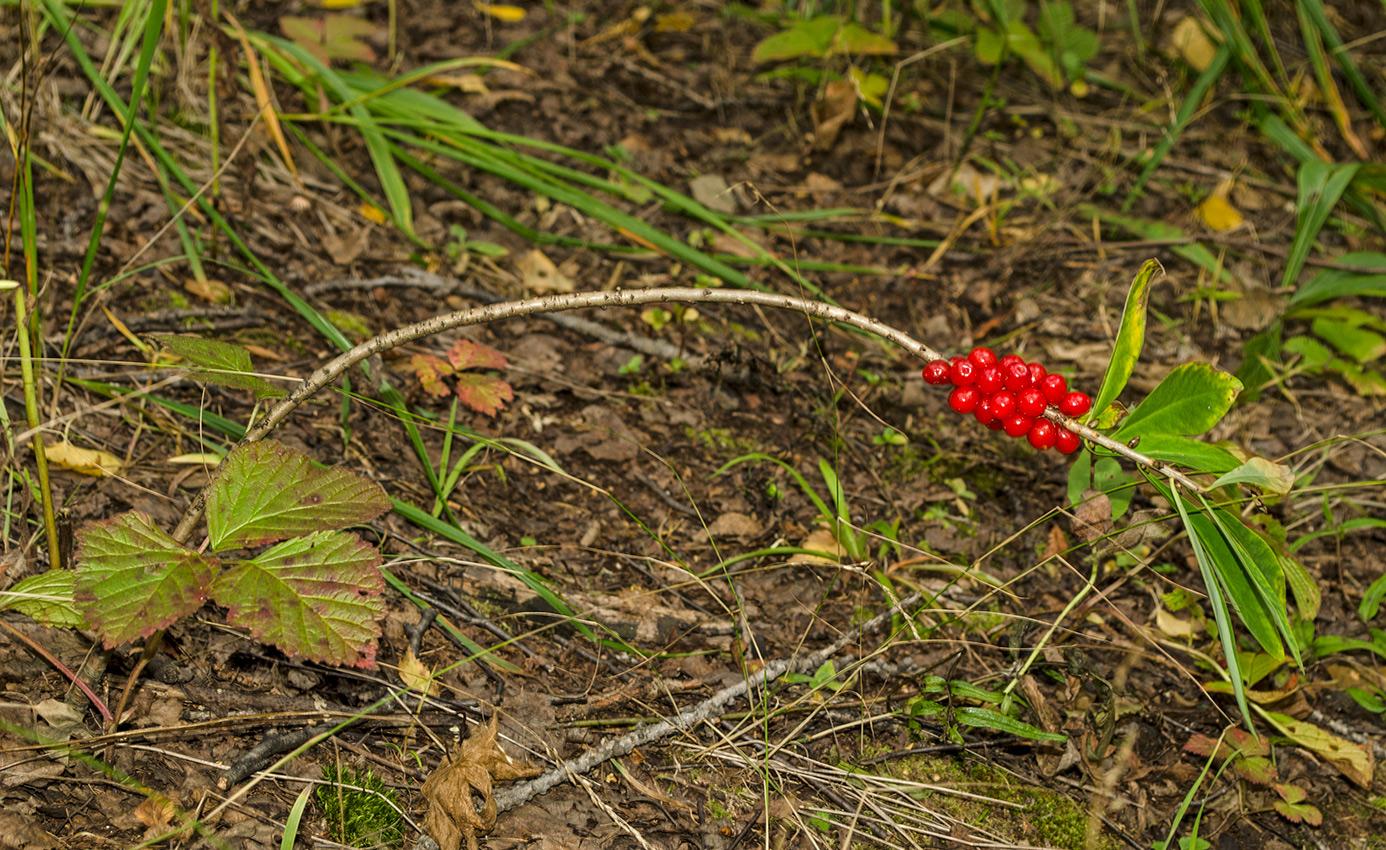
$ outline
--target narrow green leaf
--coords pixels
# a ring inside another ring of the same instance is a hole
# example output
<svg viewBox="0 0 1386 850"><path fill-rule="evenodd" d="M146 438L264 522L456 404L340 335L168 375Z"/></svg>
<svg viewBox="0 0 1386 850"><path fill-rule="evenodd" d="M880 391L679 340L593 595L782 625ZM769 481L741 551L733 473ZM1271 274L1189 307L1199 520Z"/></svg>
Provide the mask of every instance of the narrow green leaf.
<svg viewBox="0 0 1386 850"><path fill-rule="evenodd" d="M1370 621L1376 617L1379 611L1382 600L1386 597L1386 576L1380 576L1367 589L1359 606L1358 612L1361 619L1365 622Z"/></svg>
<svg viewBox="0 0 1386 850"><path fill-rule="evenodd" d="M1091 410L1099 414L1115 401L1125 387L1139 359L1144 340L1151 283L1156 272L1162 269L1157 261L1148 260L1143 265L1133 280L1127 294L1121 321L1110 358L1098 393Z"/></svg>
<svg viewBox="0 0 1386 850"><path fill-rule="evenodd" d="M1351 296L1369 296L1386 297L1386 255L1378 252L1354 252L1334 258L1337 263L1364 268L1381 268L1380 273L1369 273L1333 268L1322 269L1304 285L1298 288L1287 301L1289 307L1306 307L1337 298Z"/></svg>
<svg viewBox="0 0 1386 850"><path fill-rule="evenodd" d="M1321 592L1315 579L1297 559L1289 555L1281 554L1280 560L1286 580L1295 598L1301 621L1311 622L1317 618L1321 605Z"/></svg>
<svg viewBox="0 0 1386 850"><path fill-rule="evenodd" d="M1267 540L1244 522L1237 515L1220 507L1208 512L1226 539L1235 557L1250 581L1260 603L1262 612L1273 624L1283 640L1288 645L1297 664L1301 664L1298 652L1298 645L1290 626L1286 598L1286 584L1281 559ZM1272 647L1264 647L1278 661L1284 661L1283 654L1277 656Z"/></svg>
<svg viewBox="0 0 1386 850"><path fill-rule="evenodd" d="M4 591L0 591L0 610L13 609L33 619L40 624L60 628L85 628L84 620L77 610L74 600L76 574L73 570L52 569L25 577Z"/></svg>
<svg viewBox="0 0 1386 850"><path fill-rule="evenodd" d="M1320 33L1327 48L1337 61L1341 70L1361 102L1370 110L1382 129L1386 129L1386 111L1352 58L1351 53L1330 21L1320 0L1298 0L1296 7L1306 13Z"/></svg>
<svg viewBox="0 0 1386 850"><path fill-rule="evenodd" d="M389 498L378 484L342 468L317 469L308 456L269 439L237 448L223 462L223 468L209 496L207 516L212 548L219 551L262 545L290 537L367 522L390 509Z"/></svg>
<svg viewBox="0 0 1386 850"><path fill-rule="evenodd" d="M1359 169L1359 163L1331 164L1316 159L1302 163L1298 175L1298 210L1295 234L1289 250L1281 286L1287 289L1294 286L1319 232Z"/></svg>
<svg viewBox="0 0 1386 850"><path fill-rule="evenodd" d="M379 551L351 533L327 531L287 540L251 560L240 562L217 577L210 591L217 602L228 607L228 622L248 629L259 640L273 644L291 656L300 655L312 661L368 668L374 666L377 642L381 633L378 621L385 613Z"/></svg>
<svg viewBox="0 0 1386 850"><path fill-rule="evenodd" d="M1249 725L1251 721L1233 628L1216 569L1200 535L1200 529L1195 526L1184 496L1174 491L1171 499L1182 519L1202 575L1214 616L1236 702L1245 722ZM1156 484L1166 495L1171 495L1171 490ZM1212 525L1206 518L1202 518L1207 525Z"/></svg>
<svg viewBox="0 0 1386 850"><path fill-rule="evenodd" d="M1215 425L1230 408L1243 385L1234 376L1204 363L1189 363L1177 367L1139 404L1114 435L1118 441L1151 434L1166 434L1185 436L1201 434Z"/></svg>
<svg viewBox="0 0 1386 850"><path fill-rule="evenodd" d="M1067 736L1057 733L1046 732L1032 725L1016 719L993 709L982 707L963 706L955 709L955 716L959 724L972 727L989 729L1011 735L1028 738L1043 742L1062 743L1068 740Z"/></svg>
<svg viewBox="0 0 1386 850"><path fill-rule="evenodd" d="M300 823L310 797L315 786L310 783L304 787L289 811L285 824L285 830L281 840L281 850L294 850Z"/></svg>
<svg viewBox="0 0 1386 850"><path fill-rule="evenodd" d="M138 511L129 511L79 529L74 599L77 611L101 636L107 649L148 636L202 607L219 563L214 557L202 556L178 543L155 524L152 518Z"/></svg>
<svg viewBox="0 0 1386 850"><path fill-rule="evenodd" d="M1268 654L1281 660L1285 659L1285 650L1273 620L1257 593L1250 576L1217 523L1202 512L1192 514L1190 526L1199 536L1200 543L1208 558L1215 577L1227 595L1240 619L1257 642Z"/></svg>

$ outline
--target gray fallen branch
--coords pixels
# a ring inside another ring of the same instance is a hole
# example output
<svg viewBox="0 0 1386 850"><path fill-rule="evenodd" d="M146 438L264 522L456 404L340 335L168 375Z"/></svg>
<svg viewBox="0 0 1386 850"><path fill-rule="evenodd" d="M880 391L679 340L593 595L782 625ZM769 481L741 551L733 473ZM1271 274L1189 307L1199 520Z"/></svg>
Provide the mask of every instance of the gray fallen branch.
<svg viewBox="0 0 1386 850"><path fill-rule="evenodd" d="M639 727L623 736L606 742L574 760L560 764L539 777L495 794L498 811L505 811L525 803L565 781L572 775L582 775L611 759L629 754L637 748L659 740L675 732L688 732L706 720L720 718L732 701L747 694L750 690L764 687L789 672L802 672L816 669L865 634L889 622L893 617L922 600L923 593L916 593L907 597L886 611L846 633L827 647L805 656L772 661L759 671L741 682L728 686L702 702L684 710L674 717L648 726Z"/></svg>

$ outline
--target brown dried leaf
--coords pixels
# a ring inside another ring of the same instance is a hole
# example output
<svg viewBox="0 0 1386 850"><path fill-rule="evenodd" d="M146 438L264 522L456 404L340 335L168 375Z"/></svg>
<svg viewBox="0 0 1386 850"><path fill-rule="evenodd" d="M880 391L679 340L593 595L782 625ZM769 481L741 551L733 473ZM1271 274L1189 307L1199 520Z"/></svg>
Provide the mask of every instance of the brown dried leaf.
<svg viewBox="0 0 1386 850"><path fill-rule="evenodd" d="M488 725L476 727L470 737L450 756L446 758L424 784L422 793L429 806L425 818L425 829L442 850L459 850L465 838L467 850L479 850L478 835L487 833L495 825L497 810L492 783L497 780L513 780L537 774L539 770L524 762L515 762L507 756L497 743L497 716L493 715ZM483 801L479 808L473 800L478 797Z"/></svg>
<svg viewBox="0 0 1386 850"><path fill-rule="evenodd" d="M545 255L535 248L522 256L516 263L516 269L520 276L523 286L528 290L541 293L572 292L575 287L573 280L565 274Z"/></svg>

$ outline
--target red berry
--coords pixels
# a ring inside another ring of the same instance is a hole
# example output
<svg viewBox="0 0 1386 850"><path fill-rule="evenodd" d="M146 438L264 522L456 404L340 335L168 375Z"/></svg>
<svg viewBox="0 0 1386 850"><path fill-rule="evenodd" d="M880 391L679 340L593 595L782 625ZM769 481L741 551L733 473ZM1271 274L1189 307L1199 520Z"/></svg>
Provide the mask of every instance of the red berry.
<svg viewBox="0 0 1386 850"><path fill-rule="evenodd" d="M1027 417L1017 413L1005 420L1004 429L1009 436L1018 438L1027 434L1035 421L1032 417Z"/></svg>
<svg viewBox="0 0 1386 850"><path fill-rule="evenodd" d="M988 423L987 426L990 430L997 431L1002 430L1004 426L1002 419L997 418Z"/></svg>
<svg viewBox="0 0 1386 850"><path fill-rule="evenodd" d="M1001 391L992 396L990 400L992 409L997 418L1004 421L1016 413L1017 401L1015 394L1009 391Z"/></svg>
<svg viewBox="0 0 1386 850"><path fill-rule="evenodd" d="M995 354L991 349L984 347L976 347L969 353L969 359L979 368L995 365L997 362L997 358Z"/></svg>
<svg viewBox="0 0 1386 850"><path fill-rule="evenodd" d="M1004 388L1004 376L997 365L989 365L979 369L976 373L974 384L983 394L992 395Z"/></svg>
<svg viewBox="0 0 1386 850"><path fill-rule="evenodd" d="M979 422L983 424L989 424L996 419L996 414L993 405L993 399L989 397L983 397L974 410L974 415Z"/></svg>
<svg viewBox="0 0 1386 850"><path fill-rule="evenodd" d="M1057 429L1056 445L1059 451L1065 454L1071 454L1077 450L1081 445L1081 438L1077 435L1065 428Z"/></svg>
<svg viewBox="0 0 1386 850"><path fill-rule="evenodd" d="M973 412L981 400L981 395L974 387L966 386L959 386L952 391L949 397L949 405L956 413L965 414Z"/></svg>
<svg viewBox="0 0 1386 850"><path fill-rule="evenodd" d="M1088 412L1091 408L1091 398L1084 393L1076 391L1067 394L1059 403L1060 410L1066 415L1072 417L1080 416Z"/></svg>
<svg viewBox="0 0 1386 850"><path fill-rule="evenodd" d="M950 383L950 376L951 366L946 360L936 360L927 363L923 370L923 379L927 384L937 386Z"/></svg>
<svg viewBox="0 0 1386 850"><path fill-rule="evenodd" d="M1009 369L1010 366L1017 363L1022 364L1024 363L1023 359L1017 355L1012 354L1000 359L999 364L1002 369Z"/></svg>
<svg viewBox="0 0 1386 850"><path fill-rule="evenodd" d="M1029 369L1024 362L1020 361L1003 368L1003 375L1005 375L1005 385L1007 389L1017 392L1030 386L1031 381Z"/></svg>
<svg viewBox="0 0 1386 850"><path fill-rule="evenodd" d="M1040 382L1047 376L1047 369L1041 364L1036 362L1028 364L1032 385L1039 386Z"/></svg>
<svg viewBox="0 0 1386 850"><path fill-rule="evenodd" d="M1017 411L1025 416L1036 417L1040 416L1047 406L1047 401L1040 390L1030 387L1017 394Z"/></svg>
<svg viewBox="0 0 1386 850"><path fill-rule="evenodd" d="M1035 420L1028 433L1028 441L1035 449L1044 450L1054 447L1057 437L1057 430L1054 424L1048 420L1040 418Z"/></svg>
<svg viewBox="0 0 1386 850"><path fill-rule="evenodd" d="M953 384L958 387L970 385L974 382L977 370L976 366L966 359L957 359L952 364L950 371L950 379Z"/></svg>
<svg viewBox="0 0 1386 850"><path fill-rule="evenodd" d="M1064 377L1057 374L1048 374L1041 379L1038 385L1050 404L1057 404L1067 395L1067 385Z"/></svg>

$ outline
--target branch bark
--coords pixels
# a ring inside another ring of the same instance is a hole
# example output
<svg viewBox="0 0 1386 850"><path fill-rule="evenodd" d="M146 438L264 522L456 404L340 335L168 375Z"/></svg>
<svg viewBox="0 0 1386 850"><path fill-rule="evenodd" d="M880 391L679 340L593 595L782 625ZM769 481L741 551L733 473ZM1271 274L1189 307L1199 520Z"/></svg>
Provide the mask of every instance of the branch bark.
<svg viewBox="0 0 1386 850"><path fill-rule="evenodd" d="M334 358L312 374L247 431L238 446L262 440L299 405L336 380L352 366L372 356L417 339L456 328L542 313L588 308L628 307L658 302L713 303L762 306L793 311L809 317L844 324L875 335L926 361L945 358L939 353L900 330L854 311L798 297L744 290L681 288L658 288L652 289L573 293L492 304L444 314L379 335ZM1204 489L1181 472L1078 423L1051 407L1042 415L1092 442L1147 467L1200 493ZM220 466L206 486L197 494L172 536L180 542L186 542L205 510L207 497L219 474Z"/></svg>

